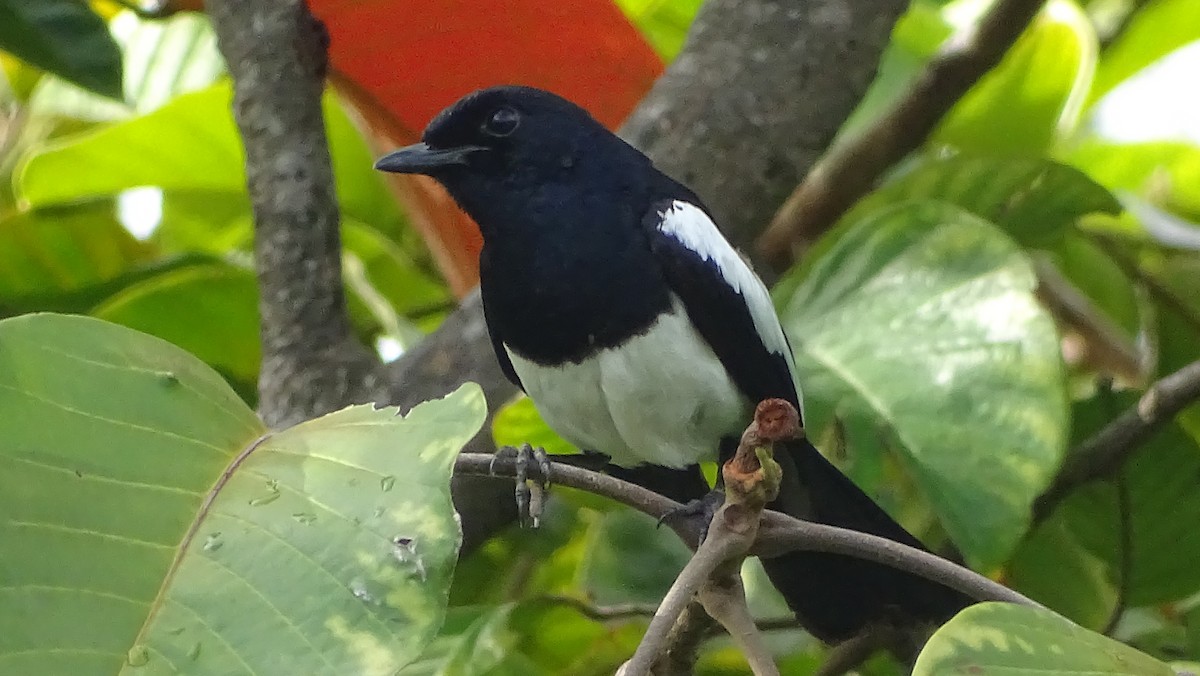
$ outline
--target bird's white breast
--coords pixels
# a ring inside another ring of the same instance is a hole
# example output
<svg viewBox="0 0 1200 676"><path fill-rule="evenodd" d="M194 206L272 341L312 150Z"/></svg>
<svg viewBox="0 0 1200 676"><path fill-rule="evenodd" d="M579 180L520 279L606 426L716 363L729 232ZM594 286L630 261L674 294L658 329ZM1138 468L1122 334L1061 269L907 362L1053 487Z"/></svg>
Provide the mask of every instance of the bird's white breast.
<svg viewBox="0 0 1200 676"><path fill-rule="evenodd" d="M670 312L662 314L648 331L615 348L602 350L580 362L547 367L527 360L505 345L514 368L524 388L549 426L580 448L608 454L616 465L627 466L649 463L678 468L715 457L721 436L738 435L747 422L749 404L736 388L713 351L693 327L677 297Z"/></svg>

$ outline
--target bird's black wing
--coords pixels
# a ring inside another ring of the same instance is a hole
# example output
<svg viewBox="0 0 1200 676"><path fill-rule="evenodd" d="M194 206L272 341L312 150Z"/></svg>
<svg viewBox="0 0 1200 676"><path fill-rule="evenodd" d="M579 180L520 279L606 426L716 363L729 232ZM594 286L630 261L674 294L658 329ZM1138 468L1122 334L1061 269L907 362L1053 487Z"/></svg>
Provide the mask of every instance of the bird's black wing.
<svg viewBox="0 0 1200 676"><path fill-rule="evenodd" d="M489 296L487 291L489 284L481 283L480 291L486 327L496 358L503 373L511 382L524 392L524 387L515 371L508 353L503 344L503 338L499 334L500 323L494 320L489 314ZM480 258L480 270L481 280L485 279L489 272L490 261L485 252Z"/></svg>
<svg viewBox="0 0 1200 676"><path fill-rule="evenodd" d="M657 201L643 219L643 227L669 287L681 300L693 325L707 342L741 392L753 403L772 397L785 398L801 409L792 354L764 284L721 234L703 208L687 199ZM793 552L763 562L767 574L809 631L827 641L843 641L869 624L890 621L938 623L947 619L969 602L963 595L929 581L880 564L841 555L816 552ZM800 439L775 456L784 469L779 498L769 506L797 517L874 534L921 549L921 544L804 439Z"/></svg>
<svg viewBox="0 0 1200 676"><path fill-rule="evenodd" d="M784 398L799 409L801 405L792 354L765 286L742 258L724 238L703 208L686 200L660 200L652 205L642 221L652 249L670 288L681 300L691 321L722 363L737 387L753 403L769 398Z"/></svg>

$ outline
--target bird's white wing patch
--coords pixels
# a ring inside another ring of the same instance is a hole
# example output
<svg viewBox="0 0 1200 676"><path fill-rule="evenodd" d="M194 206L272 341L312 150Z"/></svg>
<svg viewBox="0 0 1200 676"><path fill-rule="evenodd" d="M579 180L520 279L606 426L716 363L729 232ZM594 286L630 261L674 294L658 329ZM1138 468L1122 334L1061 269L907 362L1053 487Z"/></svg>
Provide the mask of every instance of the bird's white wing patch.
<svg viewBox="0 0 1200 676"><path fill-rule="evenodd" d="M794 381L797 375L793 358L767 289L745 260L725 238L707 214L697 206L676 199L663 214L658 227L661 232L673 238L704 260L713 262L726 283L741 295L748 308L758 334L767 350L784 356ZM796 395L801 396L798 382Z"/></svg>

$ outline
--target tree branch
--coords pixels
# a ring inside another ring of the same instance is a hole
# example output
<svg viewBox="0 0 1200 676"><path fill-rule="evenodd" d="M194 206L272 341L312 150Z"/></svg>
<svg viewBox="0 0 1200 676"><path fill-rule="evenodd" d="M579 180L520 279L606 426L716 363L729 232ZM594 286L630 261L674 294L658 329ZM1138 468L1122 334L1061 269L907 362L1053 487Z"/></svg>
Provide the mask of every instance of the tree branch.
<svg viewBox="0 0 1200 676"><path fill-rule="evenodd" d="M951 587L978 601L1001 601L1036 607L1040 605L1012 590L933 554L869 534L822 524L802 521L782 513L765 510L763 523L751 554L768 557L794 550L836 553L877 562ZM601 473L552 461L552 479L554 483L586 491L612 499L658 519L681 507L679 503L636 485ZM460 455L455 464L455 472L460 475L516 477L515 460L508 458L499 459L494 464L494 473L489 474L493 454L470 453ZM676 519L666 522L686 544L693 547L701 535L699 528L687 520ZM529 466L529 479L543 479L537 466Z"/></svg>
<svg viewBox="0 0 1200 676"><path fill-rule="evenodd" d="M1037 13L1045 0L998 0L971 36L948 45L943 53L930 62L905 96L861 134L835 147L788 198L757 245L759 253L777 270L783 269L795 259L797 250L810 244L830 228L845 211L872 188L885 171L908 154L921 146L947 112L979 79L996 65Z"/></svg>
<svg viewBox="0 0 1200 676"><path fill-rule="evenodd" d="M1152 384L1136 404L1071 451L1053 483L1034 503L1033 516L1035 523L1046 519L1064 498L1077 488L1092 481L1111 476L1118 472L1134 451L1184 408L1200 399L1200 361L1196 361Z"/></svg>

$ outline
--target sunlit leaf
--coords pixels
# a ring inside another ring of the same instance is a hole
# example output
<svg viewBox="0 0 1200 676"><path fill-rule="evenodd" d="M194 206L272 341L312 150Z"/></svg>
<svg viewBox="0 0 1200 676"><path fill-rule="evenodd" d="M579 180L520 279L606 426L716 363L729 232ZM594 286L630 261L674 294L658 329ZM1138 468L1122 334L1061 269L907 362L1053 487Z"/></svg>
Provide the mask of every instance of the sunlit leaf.
<svg viewBox="0 0 1200 676"><path fill-rule="evenodd" d="M1083 674L1102 674L1138 676L1176 676L1169 666L1103 635L1082 628L1048 611L1003 603L983 603L964 610L935 633L919 655L913 670L913 676L943 676L951 674L974 674L980 676L1023 674L1042 676L1079 676Z"/></svg>
<svg viewBox="0 0 1200 676"><path fill-rule="evenodd" d="M107 126L94 133L58 142L29 158L19 172L18 195L33 206L60 204L115 195L126 189L151 185L163 189L168 198L175 192L239 195L245 192L244 156L231 113L232 93L227 83L181 96L149 114ZM346 213L381 228L395 226L399 216L377 173L371 170L371 155L332 96L326 96L324 101L339 202Z"/></svg>
<svg viewBox="0 0 1200 676"><path fill-rule="evenodd" d="M1193 0L1153 0L1138 9L1113 44L1108 47L1100 61L1090 96L1091 101L1095 101L1132 75L1174 50L1200 38L1200 5Z"/></svg>
<svg viewBox="0 0 1200 676"><path fill-rule="evenodd" d="M122 101L101 97L53 76L43 80L29 102L30 110L35 114L64 116L77 119L103 122L124 119L162 106L177 95L211 85L225 70L210 23L204 16L190 13L179 13L166 18L151 20L138 18L132 11L123 11L111 20L110 29L122 51L124 94Z"/></svg>
<svg viewBox="0 0 1200 676"><path fill-rule="evenodd" d="M1155 142L1120 144L1094 139L1080 145L1066 154L1067 161L1083 170L1096 181L1111 190L1132 192L1155 203L1195 218L1200 218L1200 146L1181 142Z"/></svg>
<svg viewBox="0 0 1200 676"><path fill-rule="evenodd" d="M1098 48L1096 36L1089 20L1072 0L1050 0L1023 35L1007 53L999 65L985 76L952 108L934 133L933 140L965 150L1001 154L1041 154L1058 138L1073 130L1077 123L1094 74Z"/></svg>
<svg viewBox="0 0 1200 676"><path fill-rule="evenodd" d="M806 422L818 440L835 415L847 420L849 454L874 454L894 446L969 563L985 570L1004 562L1027 527L1031 502L1047 484L1064 452L1066 411L1057 336L1051 322L1031 294L1035 282L1027 260L1014 244L992 225L955 207L938 203L907 203L877 212L859 221L821 257L796 292L779 298L782 320L791 338L805 391Z"/></svg>
<svg viewBox="0 0 1200 676"><path fill-rule="evenodd" d="M670 60L680 51L692 21L700 7L702 0L617 0L617 4L653 46L658 54L666 60Z"/></svg>

